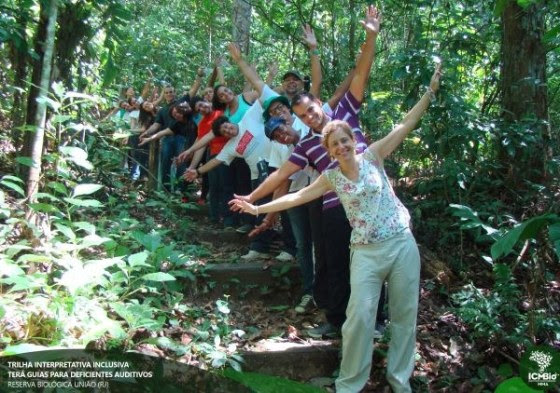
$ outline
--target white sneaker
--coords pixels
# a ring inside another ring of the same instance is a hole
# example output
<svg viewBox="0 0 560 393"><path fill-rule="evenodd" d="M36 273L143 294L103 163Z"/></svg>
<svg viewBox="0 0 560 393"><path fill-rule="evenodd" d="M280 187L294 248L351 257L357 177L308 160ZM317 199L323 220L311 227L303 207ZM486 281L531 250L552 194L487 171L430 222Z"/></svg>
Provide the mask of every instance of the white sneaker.
<svg viewBox="0 0 560 393"><path fill-rule="evenodd" d="M275 257L275 259L281 261L286 262L290 262L294 260L294 256L285 251L282 251L280 254Z"/></svg>
<svg viewBox="0 0 560 393"><path fill-rule="evenodd" d="M313 299L312 295L308 294L304 294L306 295L303 295L299 304L294 309L296 313L300 314L305 313L311 309L314 306Z"/></svg>
<svg viewBox="0 0 560 393"><path fill-rule="evenodd" d="M251 260L262 259L267 258L270 256L266 253L262 253L254 250L250 250L248 253L242 256L241 255L241 259L248 261Z"/></svg>

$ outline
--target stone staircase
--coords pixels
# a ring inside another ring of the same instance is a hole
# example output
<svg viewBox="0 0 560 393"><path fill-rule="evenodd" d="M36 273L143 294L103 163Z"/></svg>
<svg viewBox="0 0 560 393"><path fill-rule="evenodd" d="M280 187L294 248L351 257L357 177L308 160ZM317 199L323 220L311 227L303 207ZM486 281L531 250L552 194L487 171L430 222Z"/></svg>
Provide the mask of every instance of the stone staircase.
<svg viewBox="0 0 560 393"><path fill-rule="evenodd" d="M246 262L238 258L238 251L246 252L249 241L247 236L233 232L208 228L194 233L192 241L203 245L211 251L218 250L231 249L231 257L227 263L207 263L196 275L196 285L189 284L184 295L193 302L208 302L225 297L232 302L232 311L236 308L241 309L252 302L259 302L269 312L289 320L294 316L294 324L303 319L316 323L322 321L322 313L316 309L313 315L299 316L292 310L301 295L301 277L297 263L275 262L271 259L267 260ZM264 338L250 345L248 349L241 351L244 361L243 370L284 377L304 382L315 379L330 378L338 368L340 340L313 340L298 332L299 337L286 338L286 333L280 338ZM192 210L195 221L202 220L203 209L199 211ZM304 326L296 326L300 333Z"/></svg>

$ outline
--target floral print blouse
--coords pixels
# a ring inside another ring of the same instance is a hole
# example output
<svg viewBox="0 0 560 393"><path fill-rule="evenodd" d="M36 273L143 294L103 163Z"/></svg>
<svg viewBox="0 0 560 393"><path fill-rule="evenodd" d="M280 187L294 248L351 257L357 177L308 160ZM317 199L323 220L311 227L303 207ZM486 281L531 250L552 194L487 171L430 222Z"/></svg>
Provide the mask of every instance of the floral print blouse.
<svg viewBox="0 0 560 393"><path fill-rule="evenodd" d="M335 190L346 212L350 224L353 229L351 236L351 244L368 244L383 241L409 228L410 214L395 194L380 160L373 151L368 148L362 154L357 156L359 163L359 173L357 181L352 181L342 174L340 167L326 170L324 174Z"/></svg>

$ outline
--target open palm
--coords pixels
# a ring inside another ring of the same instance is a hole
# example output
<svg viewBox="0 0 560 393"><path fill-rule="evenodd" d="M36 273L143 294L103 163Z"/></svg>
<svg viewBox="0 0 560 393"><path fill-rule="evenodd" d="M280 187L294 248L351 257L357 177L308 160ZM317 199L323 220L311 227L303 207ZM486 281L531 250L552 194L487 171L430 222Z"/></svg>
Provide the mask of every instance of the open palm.
<svg viewBox="0 0 560 393"><path fill-rule="evenodd" d="M370 5L366 10L365 20L361 21L362 26L363 25L367 32L375 33L375 34L379 33L380 29L381 14L379 10L374 6Z"/></svg>
<svg viewBox="0 0 560 393"><path fill-rule="evenodd" d="M313 31L311 27L308 24L303 26L303 39L306 44L309 48L313 49L317 47L317 41Z"/></svg>

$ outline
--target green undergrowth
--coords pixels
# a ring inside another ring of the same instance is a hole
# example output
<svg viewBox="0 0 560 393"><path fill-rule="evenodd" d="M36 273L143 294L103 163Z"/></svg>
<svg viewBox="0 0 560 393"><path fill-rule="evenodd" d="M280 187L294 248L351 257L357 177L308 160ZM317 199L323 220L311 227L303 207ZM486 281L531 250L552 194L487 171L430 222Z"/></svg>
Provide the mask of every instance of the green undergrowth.
<svg viewBox="0 0 560 393"><path fill-rule="evenodd" d="M37 201L29 204L30 211L25 211L24 182L12 174L0 178L0 349L4 355L24 352L27 347L92 347L104 349L129 349L156 348L171 357L187 357L193 364L215 367L230 366L240 370L241 359L237 354L234 339L243 333L230 327L228 299L221 299L204 308L192 305L183 295L195 285L197 277L205 273L200 261L211 253L205 246L189 243L193 223L184 212L194 207L180 202L179 195L158 193L147 194L138 190L118 173L119 158L115 159L112 168L105 159L98 167L88 160L87 146L63 148L46 156L46 169Z"/></svg>

